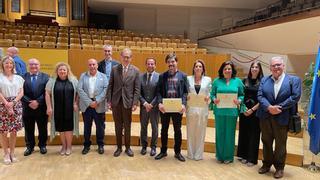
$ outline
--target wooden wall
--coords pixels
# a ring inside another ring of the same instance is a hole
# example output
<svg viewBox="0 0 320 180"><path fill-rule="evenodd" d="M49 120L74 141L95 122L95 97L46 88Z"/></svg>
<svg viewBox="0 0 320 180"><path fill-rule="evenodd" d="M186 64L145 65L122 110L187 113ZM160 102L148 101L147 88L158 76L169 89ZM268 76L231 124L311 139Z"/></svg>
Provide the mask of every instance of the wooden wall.
<svg viewBox="0 0 320 180"><path fill-rule="evenodd" d="M206 67L206 75L213 77L217 77L217 73L220 66L222 62L229 59L229 55L221 55L205 54L207 55L199 54L178 54L178 69L190 75L192 74L192 70L193 64L196 59L200 59L204 60ZM68 61L71 67L74 74L79 77L81 73L87 71L87 60L90 58L94 58L100 61L104 58L103 51L99 50L80 50L72 49L68 51ZM163 72L167 70L168 68L165 62L165 58L166 54L153 54L133 53L132 64L136 66L143 72L146 70L145 65L145 59L148 57L153 57L157 60L157 64L156 71ZM119 52L113 52L113 58L120 61L120 57Z"/></svg>

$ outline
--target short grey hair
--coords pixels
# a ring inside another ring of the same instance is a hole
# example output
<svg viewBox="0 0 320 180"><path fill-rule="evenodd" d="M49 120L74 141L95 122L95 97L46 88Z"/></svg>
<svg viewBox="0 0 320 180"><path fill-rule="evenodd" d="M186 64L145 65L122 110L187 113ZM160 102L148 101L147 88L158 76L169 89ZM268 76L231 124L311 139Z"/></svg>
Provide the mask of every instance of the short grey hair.
<svg viewBox="0 0 320 180"><path fill-rule="evenodd" d="M110 48L112 51L112 45L108 44L104 44L106 45L103 45L103 49Z"/></svg>
<svg viewBox="0 0 320 180"><path fill-rule="evenodd" d="M121 52L121 57L123 53L123 52L127 52L131 55L129 56L132 56L132 52L130 48L124 48Z"/></svg>
<svg viewBox="0 0 320 180"><path fill-rule="evenodd" d="M275 56L271 58L269 62L270 66L272 63L272 61L276 60L280 60L281 63L284 63L284 58L280 56Z"/></svg>

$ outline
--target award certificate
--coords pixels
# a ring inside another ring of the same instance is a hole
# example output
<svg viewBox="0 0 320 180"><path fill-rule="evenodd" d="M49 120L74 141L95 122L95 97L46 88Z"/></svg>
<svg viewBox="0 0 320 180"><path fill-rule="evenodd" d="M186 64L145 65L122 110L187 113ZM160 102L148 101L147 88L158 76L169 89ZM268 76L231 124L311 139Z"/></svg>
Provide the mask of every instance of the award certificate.
<svg viewBox="0 0 320 180"><path fill-rule="evenodd" d="M217 103L217 108L237 108L237 106L238 105L234 104L233 100L236 99L237 99L237 94L225 93L217 93L217 99L221 100L220 101L218 105Z"/></svg>
<svg viewBox="0 0 320 180"><path fill-rule="evenodd" d="M205 100L205 98L206 96L202 94L199 94L191 93L187 96L189 96L187 103L188 106L191 107L198 107L203 108L208 107L208 105Z"/></svg>
<svg viewBox="0 0 320 180"><path fill-rule="evenodd" d="M163 103L165 110L166 114L167 112L171 113L169 112L173 113L171 112L177 113L181 111L182 109L182 99L180 98L163 98Z"/></svg>

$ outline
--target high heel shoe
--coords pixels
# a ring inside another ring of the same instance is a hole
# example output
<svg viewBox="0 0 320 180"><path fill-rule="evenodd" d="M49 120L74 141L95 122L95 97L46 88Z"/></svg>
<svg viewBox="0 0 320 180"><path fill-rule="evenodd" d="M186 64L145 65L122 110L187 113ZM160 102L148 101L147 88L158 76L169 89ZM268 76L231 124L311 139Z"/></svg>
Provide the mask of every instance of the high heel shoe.
<svg viewBox="0 0 320 180"><path fill-rule="evenodd" d="M10 158L12 163L15 163L19 161L15 155L16 154L10 154Z"/></svg>
<svg viewBox="0 0 320 180"><path fill-rule="evenodd" d="M70 154L71 156L72 150L71 149L67 149L65 153L65 155L69 156Z"/></svg>
<svg viewBox="0 0 320 180"><path fill-rule="evenodd" d="M10 155L9 154L5 154L7 155L4 155L3 160L4 164L6 165L10 165L11 163Z"/></svg>
<svg viewBox="0 0 320 180"><path fill-rule="evenodd" d="M63 156L66 154L66 151L63 147L60 151L60 155Z"/></svg>

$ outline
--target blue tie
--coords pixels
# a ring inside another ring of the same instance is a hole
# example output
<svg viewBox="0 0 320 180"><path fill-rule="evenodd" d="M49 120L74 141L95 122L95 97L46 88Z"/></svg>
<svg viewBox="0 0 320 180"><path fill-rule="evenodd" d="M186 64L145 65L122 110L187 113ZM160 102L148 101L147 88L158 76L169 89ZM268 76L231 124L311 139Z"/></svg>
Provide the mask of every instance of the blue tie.
<svg viewBox="0 0 320 180"><path fill-rule="evenodd" d="M34 92L36 88L36 74L32 74L31 76L31 80L32 90Z"/></svg>

